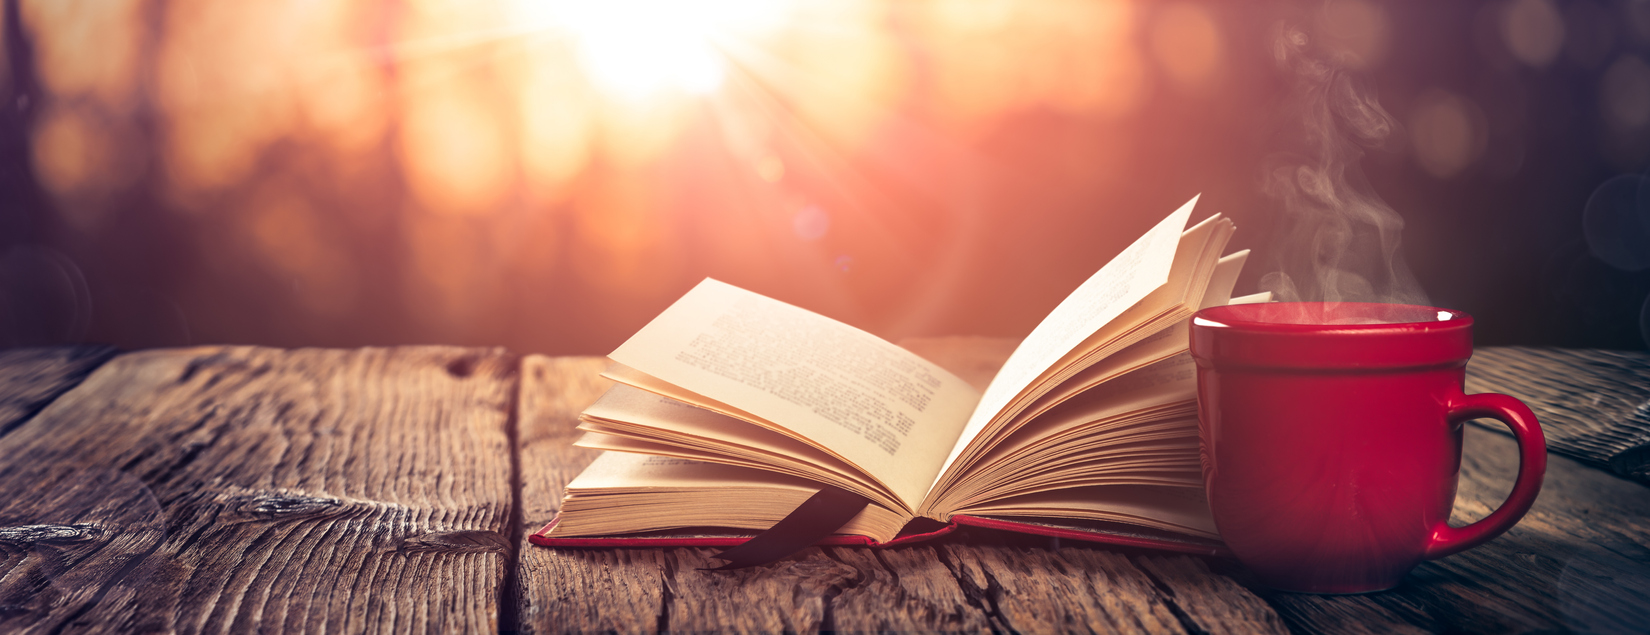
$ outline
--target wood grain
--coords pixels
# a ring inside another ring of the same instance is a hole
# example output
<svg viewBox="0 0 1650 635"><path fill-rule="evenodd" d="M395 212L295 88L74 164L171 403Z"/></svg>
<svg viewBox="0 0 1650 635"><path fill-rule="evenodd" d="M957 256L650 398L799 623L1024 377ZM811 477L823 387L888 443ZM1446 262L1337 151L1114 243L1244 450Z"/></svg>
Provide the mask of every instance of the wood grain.
<svg viewBox="0 0 1650 635"><path fill-rule="evenodd" d="M1561 349L1538 347L1487 347L1476 350L1468 366L1467 392L1497 392L1514 396L1530 406L1541 422L1549 449L1603 469L1650 485L1650 352L1589 349ZM1500 431L1506 428L1493 424L1490 429Z"/></svg>
<svg viewBox="0 0 1650 635"><path fill-rule="evenodd" d="M993 623L982 601L968 596L936 550L936 546L919 545L908 547L877 550L858 548L833 548L828 551L835 560L858 571L857 583L842 590L832 604L833 625L837 630L864 632L913 631L950 631L983 632L1002 625Z"/></svg>
<svg viewBox="0 0 1650 635"><path fill-rule="evenodd" d="M515 360L504 352L432 347L339 351L217 347L130 353L111 360L0 441L0 478L8 492L34 492L0 501L0 534L6 560L0 578L0 631L214 632L264 630L355 632L475 632L496 630L502 580L510 557L505 531L510 503L508 417L516 383Z"/></svg>
<svg viewBox="0 0 1650 635"><path fill-rule="evenodd" d="M1235 563L1217 562L1223 572L1211 570L1208 559L1179 555L1142 554L1132 558L1133 562L1155 582L1159 590L1165 594L1170 607L1190 631L1213 633L1287 633L1284 623L1274 609L1229 576L1235 569Z"/></svg>
<svg viewBox="0 0 1650 635"><path fill-rule="evenodd" d="M1641 632L1650 611L1650 489L1562 457L1552 457L1544 492L1524 522L1485 546L1418 567L1397 590L1360 596L1316 596L1279 593L1256 586L1238 564L967 529L938 541L889 550L837 547L807 550L779 563L733 572L712 572L711 549L553 549L525 546L525 537L555 514L563 487L594 455L571 446L577 413L605 389L601 359L529 357L519 363L503 352L444 348L340 351L204 348L133 353L107 360L68 351L0 354L0 396L18 395L11 433L0 437L0 491L28 493L0 498L0 631L488 631L503 627L536 632L694 630L874 630L1248 632ZM1548 420L1630 412L1585 408L1633 400L1645 387L1628 359L1624 375L1578 380L1561 353L1495 349L1479 358L1523 373L1521 393ZM1485 515L1505 497L1517 465L1512 439L1470 427L1455 519L1464 523ZM1012 348L981 337L904 342L976 383ZM1588 427L1574 438L1608 436Z"/></svg>
<svg viewBox="0 0 1650 635"><path fill-rule="evenodd" d="M954 571L965 588L984 597L1005 629L1022 632L1196 632L1183 610L1155 587L1151 577L1133 564L1122 551L1067 541L1061 549L1019 548L990 545L949 545L945 549ZM1237 587L1236 593L1247 596L1247 592Z"/></svg>
<svg viewBox="0 0 1650 635"><path fill-rule="evenodd" d="M552 549L530 545L525 538L551 520L559 508L565 486L594 459L598 452L571 446L580 433L575 429L578 413L596 399L612 383L597 376L607 366L604 358L527 356L522 362L522 382L517 415L522 521L512 543L518 547L517 627L528 632L603 631L634 632L658 630L668 625L668 568L674 565L663 549Z"/></svg>
<svg viewBox="0 0 1650 635"><path fill-rule="evenodd" d="M59 395L78 384L92 371L116 354L116 349L104 346L82 346L77 347L28 348L0 350L0 436L7 434Z"/></svg>
<svg viewBox="0 0 1650 635"><path fill-rule="evenodd" d="M836 629L830 612L832 601L845 589L857 586L862 580L858 570L830 558L819 548L809 548L789 558L765 565L730 571L707 571L725 562L709 557L721 549L685 548L668 550L665 556L673 561L670 579L671 599L668 612L668 629L692 632L719 630L742 632L818 631Z"/></svg>

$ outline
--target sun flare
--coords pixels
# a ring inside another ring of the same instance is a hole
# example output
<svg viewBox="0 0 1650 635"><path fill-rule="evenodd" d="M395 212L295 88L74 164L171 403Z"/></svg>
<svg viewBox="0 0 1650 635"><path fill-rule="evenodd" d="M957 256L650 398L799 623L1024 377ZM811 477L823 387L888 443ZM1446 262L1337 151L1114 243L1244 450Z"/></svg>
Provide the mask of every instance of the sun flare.
<svg viewBox="0 0 1650 635"><path fill-rule="evenodd" d="M600 87L623 97L644 97L667 89L702 95L720 87L728 70L725 56L718 50L718 43L729 38L762 35L782 25L785 2L753 0L703 0L692 2L665 0L614 0L599 2L523 0L524 16L537 26L569 36L575 44L581 67Z"/></svg>

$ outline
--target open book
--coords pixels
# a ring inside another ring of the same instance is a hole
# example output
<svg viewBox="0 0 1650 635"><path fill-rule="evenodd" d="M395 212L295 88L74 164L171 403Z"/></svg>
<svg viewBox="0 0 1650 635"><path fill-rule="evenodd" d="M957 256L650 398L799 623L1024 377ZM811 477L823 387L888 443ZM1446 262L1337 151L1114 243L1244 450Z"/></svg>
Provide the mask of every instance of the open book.
<svg viewBox="0 0 1650 635"><path fill-rule="evenodd" d="M580 446L607 450L569 484L559 515L530 539L551 546L733 544L781 519L826 484L867 497L872 503L839 530L836 543L889 544L963 524L1198 552L1219 551L1219 541L1203 495L1198 448L1194 369L1188 353L1187 320L1199 308L1228 303L1247 251L1220 257L1234 226L1217 214L1187 229L1195 198L1156 225L1072 293L1026 337L983 391L915 354L844 323L707 278L612 353L606 376L618 383L580 415Z"/></svg>

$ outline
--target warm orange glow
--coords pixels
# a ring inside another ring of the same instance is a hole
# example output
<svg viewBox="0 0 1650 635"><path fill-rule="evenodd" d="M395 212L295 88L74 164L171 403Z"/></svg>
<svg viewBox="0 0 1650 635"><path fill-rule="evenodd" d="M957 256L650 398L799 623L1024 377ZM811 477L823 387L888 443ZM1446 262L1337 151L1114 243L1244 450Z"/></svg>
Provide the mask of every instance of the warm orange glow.
<svg viewBox="0 0 1650 635"><path fill-rule="evenodd" d="M1171 78L1184 87L1195 89L1203 88L1218 72L1222 54L1223 44L1219 28L1206 8L1198 5L1177 3L1162 6L1155 20L1151 36L1152 49L1155 56Z"/></svg>
<svg viewBox="0 0 1650 635"><path fill-rule="evenodd" d="M642 167L652 162L669 149L684 125L684 112L679 103L660 100L630 101L606 104L596 119L597 125L596 132L602 139L601 155L606 162L622 169Z"/></svg>
<svg viewBox="0 0 1650 635"><path fill-rule="evenodd" d="M188 208L195 194L220 190L238 184L250 175L264 146L288 133L294 120L295 92L288 83L282 60L293 59L276 24L290 29L302 24L301 12L313 4L257 3L245 5L199 0L167 3L167 36L158 55L154 92L164 114L162 153L167 176L177 202Z"/></svg>
<svg viewBox="0 0 1650 635"><path fill-rule="evenodd" d="M979 2L968 0L939 0L927 5L930 14L918 22L927 30L922 34L925 46L935 51L936 57L949 61L936 67L934 108L941 117L954 127L975 128L993 115L1011 106L1018 98L1018 91L1011 87L1016 65L1010 48L1014 32L1011 28L1019 17L1016 4L1010 0Z"/></svg>
<svg viewBox="0 0 1650 635"><path fill-rule="evenodd" d="M553 314L561 322L522 327L562 346L571 333L632 328L616 317L653 306L705 274L761 289L790 286L804 304L916 325L966 323L931 307L909 315L912 281L920 278L934 298L961 294L961 281L1085 267L1054 250L986 271L964 271L964 256L987 258L988 245L1031 244L1039 231L1066 233L1076 222L1017 221L1003 241L979 237L997 213L1075 215L1073 199L1122 193L1149 163L1178 150L1140 137L1153 130L1186 145L1173 121L1202 122L1183 130L1219 137L1206 113L1227 112L1227 98L1267 86L1229 79L1257 54L1237 12L1204 0L912 0L420 0L301 2L198 0L23 0L44 95L30 107L30 160L67 233L97 234L144 224L119 213L191 214L148 224L146 230L187 244L167 266L185 270L175 295L221 334L264 319L268 306L320 319L290 336L351 341L342 324L405 321L379 337L485 343L500 326ZM1332 45L1369 58L1387 44L1387 13L1371 0L1332 0L1325 20L1347 28ZM1420 122L1434 137L1409 146L1431 171L1462 171L1461 110L1444 109ZM1637 56L1601 81L1601 104L1631 124L1647 74ZM254 279L239 307L221 308L224 281ZM1020 306L1044 289L1041 275L1038 279L1001 306ZM1208 171L1195 163L1164 171L1191 179ZM1216 138L1204 160L1229 160ZM1187 92L1199 96L1195 111L1178 110ZM576 311L555 303L585 293Z"/></svg>
<svg viewBox="0 0 1650 635"><path fill-rule="evenodd" d="M51 93L58 96L81 95L95 96L111 106L126 107L137 77L138 48L144 38L140 13L144 3L139 0L26 0L21 7L24 23L37 34L35 52L42 79Z"/></svg>
<svg viewBox="0 0 1650 635"><path fill-rule="evenodd" d="M55 104L44 110L32 133L30 159L38 182L60 202L58 208L70 226L83 231L92 231L100 228L113 210L121 195L141 177L144 166L144 156L128 119L110 116L97 106L82 101Z"/></svg>
<svg viewBox="0 0 1650 635"><path fill-rule="evenodd" d="M669 272L678 266L679 255L674 241L670 240L672 228L659 199L656 184L650 182L645 174L619 173L587 186L573 205L573 220L569 260L575 274L592 288L610 290L621 296L644 296L658 292L670 282Z"/></svg>
<svg viewBox="0 0 1650 635"><path fill-rule="evenodd" d="M924 48L933 52L935 80L933 106L942 119L967 134L987 129L993 119L1007 113L1028 110L1047 105L1076 114L1123 115L1133 111L1145 94L1145 73L1134 37L1136 10L1130 1L1020 3L945 0L930 4L926 19L919 21Z"/></svg>
<svg viewBox="0 0 1650 635"><path fill-rule="evenodd" d="M484 332L504 316L486 310L486 299L498 297L503 290L503 278L489 273L499 271L499 259L490 242L481 218L430 214L409 209L403 219L404 241L411 261L403 269L403 293L416 321L450 330L467 339Z"/></svg>
<svg viewBox="0 0 1650 635"><path fill-rule="evenodd" d="M842 26L801 30L788 40L780 53L786 64L768 71L767 80L781 82L778 87L807 121L831 140L852 148L862 144L907 87L909 64L896 40L880 30L870 28L882 17L880 7L865 0L843 0L824 7L809 7L810 12L797 18L805 23Z"/></svg>
<svg viewBox="0 0 1650 635"><path fill-rule="evenodd" d="M253 194L239 218L241 227L268 271L283 280L289 280L298 302L314 314L327 317L346 315L355 306L359 283L355 267L335 236L337 228L299 194L297 184L278 177Z"/></svg>
<svg viewBox="0 0 1650 635"><path fill-rule="evenodd" d="M76 192L86 187L97 174L101 157L107 150L92 122L83 114L67 108L55 108L50 111L36 129L32 143L32 162L37 176L47 189L61 196Z"/></svg>
<svg viewBox="0 0 1650 635"><path fill-rule="evenodd" d="M611 93L624 98L642 98L670 88L700 95L720 87L728 70L725 59L717 49L717 39L763 33L782 24L785 4L769 0L704 0L693 2L666 0L612 0L604 2L517 0L518 11L534 23L569 34L576 42L581 65L598 84Z"/></svg>
<svg viewBox="0 0 1650 635"><path fill-rule="evenodd" d="M429 209L439 213L484 214L493 212L506 194L515 175L514 154L497 109L480 99L475 89L455 81L449 90L424 92L404 101L400 135L399 154L413 193Z"/></svg>
<svg viewBox="0 0 1650 635"><path fill-rule="evenodd" d="M306 24L294 34L301 39L300 49L309 52L288 62L287 72L305 122L315 135L343 157L353 158L371 150L382 140L388 129L389 89L384 73L374 65L370 50L356 45L355 41L370 22L356 2L316 3L315 11L302 16Z"/></svg>
<svg viewBox="0 0 1650 635"><path fill-rule="evenodd" d="M537 199L557 202L568 198L573 181L589 164L596 140L597 101L569 61L570 55L561 54L551 58L552 52L538 51L524 62L520 76L517 102L520 136L520 160L528 185ZM566 53L558 49L552 53Z"/></svg>
<svg viewBox="0 0 1650 635"><path fill-rule="evenodd" d="M785 171L784 164L779 158L771 156L767 156L757 162L757 172L759 177L763 180L769 183L777 183L783 178Z"/></svg>

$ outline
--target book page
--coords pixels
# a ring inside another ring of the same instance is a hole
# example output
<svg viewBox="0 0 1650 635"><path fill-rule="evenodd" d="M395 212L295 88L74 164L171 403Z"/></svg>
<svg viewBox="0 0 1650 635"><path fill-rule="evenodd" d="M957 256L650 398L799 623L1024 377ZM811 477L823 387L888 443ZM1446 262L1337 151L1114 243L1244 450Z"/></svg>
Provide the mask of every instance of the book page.
<svg viewBox="0 0 1650 635"><path fill-rule="evenodd" d="M1074 488L1027 495L975 506L956 513L1005 517L1059 517L1123 522L1218 539L1218 534L1201 488L1190 487L1134 486L1123 485Z"/></svg>
<svg viewBox="0 0 1650 635"><path fill-rule="evenodd" d="M1188 353L1182 353L1133 371L1089 390L1051 409L1042 416L1033 420L990 449L982 464L999 463L1006 457L1024 451L1041 440L1069 435L1075 430L1122 415L1162 406L1196 400L1195 364Z"/></svg>
<svg viewBox="0 0 1650 635"><path fill-rule="evenodd" d="M989 385L935 478L935 482L994 417L1045 371L1094 333L1168 281L1182 231L1198 198L1194 197L1155 226L1103 267L1056 307L1028 336L1013 353Z"/></svg>
<svg viewBox="0 0 1650 635"><path fill-rule="evenodd" d="M981 456L1024 420L1019 415L1034 405L1039 398L1094 364L1103 365L1116 354L1195 313L1222 259L1219 254L1234 228L1232 223L1216 214L1181 233L1172 261L1168 280L1094 333L1031 381L982 425L948 464L946 470L931 488L930 495L920 510L931 509L930 504L966 472L980 467ZM1227 262L1241 262L1241 256Z"/></svg>
<svg viewBox="0 0 1650 635"><path fill-rule="evenodd" d="M875 488L828 473L819 473L794 464L787 465L776 462L753 460L730 456L705 449L613 434L601 426L581 427L586 433L574 442L575 447L657 457L674 458L762 471L793 478L802 478L817 485L825 484L858 494L891 509L901 509L902 504Z"/></svg>
<svg viewBox="0 0 1650 635"><path fill-rule="evenodd" d="M617 534L702 526L727 527L758 531L767 529L820 489L815 483L762 470L719 465L681 459L606 451L570 483L556 525L549 534L558 537ZM837 533L866 535L884 541L892 539L911 517L873 504L843 526Z"/></svg>
<svg viewBox="0 0 1650 635"><path fill-rule="evenodd" d="M965 501L976 500L1003 482L1039 468L1075 447L1092 447L1127 441L1106 433L1110 430L1139 431L1195 413L1195 368L1188 355L1184 354L1147 366L1105 383L1055 407L994 444L978 462L932 498L924 512L946 519ZM1185 430L1182 434L1195 440L1195 430Z"/></svg>
<svg viewBox="0 0 1650 635"><path fill-rule="evenodd" d="M740 409L817 444L881 482L913 509L934 481L980 397L966 382L928 361L868 333L820 315L708 278L653 320L610 355L613 360L684 389Z"/></svg>
<svg viewBox="0 0 1650 635"><path fill-rule="evenodd" d="M1198 307L1200 309L1225 305L1231 301L1236 282L1251 251L1246 249L1219 258Z"/></svg>
<svg viewBox="0 0 1650 635"><path fill-rule="evenodd" d="M1118 376L1166 359L1189 348L1189 320L1183 320L1147 336L1101 361L1078 372L1038 398L1015 416L1013 422L1005 428L1011 430L1062 402ZM1200 308L1224 305L1230 301L1230 294L1250 250L1242 250L1219 259L1200 303Z"/></svg>
<svg viewBox="0 0 1650 635"><path fill-rule="evenodd" d="M999 423L1014 416L1032 400L1084 368L1096 363L1177 321L1189 319L1198 309L1221 261L1220 253L1236 226L1216 214L1181 233L1168 281L1105 325L1052 365L994 417L991 423Z"/></svg>
<svg viewBox="0 0 1650 635"><path fill-rule="evenodd" d="M580 428L664 444L694 448L707 453L768 465L780 470L792 470L817 480L855 491L869 489L883 492L879 495L865 494L887 505L898 506L884 486L838 458L803 442L734 418L623 384L615 384L580 415ZM860 485L846 485L846 480Z"/></svg>

